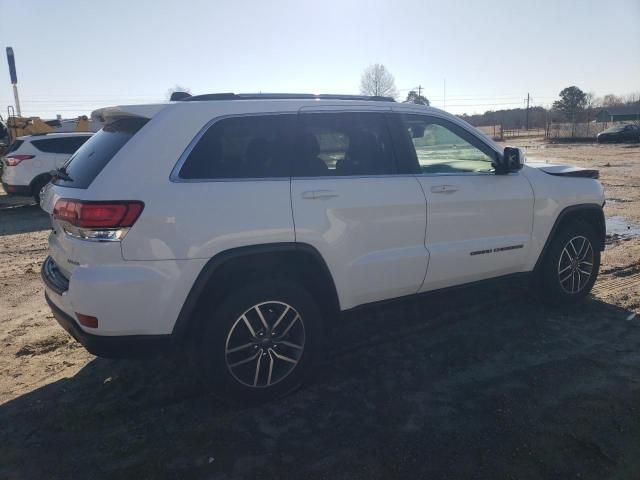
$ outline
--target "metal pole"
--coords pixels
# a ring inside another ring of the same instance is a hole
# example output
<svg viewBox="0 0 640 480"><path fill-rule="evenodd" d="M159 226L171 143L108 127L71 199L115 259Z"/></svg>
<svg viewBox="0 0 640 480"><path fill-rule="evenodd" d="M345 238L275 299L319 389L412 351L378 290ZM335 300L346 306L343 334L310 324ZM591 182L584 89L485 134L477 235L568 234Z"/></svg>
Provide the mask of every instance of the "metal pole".
<svg viewBox="0 0 640 480"><path fill-rule="evenodd" d="M446 79L444 79L443 82L443 110L447 111L446 110Z"/></svg>
<svg viewBox="0 0 640 480"><path fill-rule="evenodd" d="M13 84L13 89L15 104L18 118L19 117L21 117L21 110L20 106L18 93L17 86L16 84Z"/></svg>

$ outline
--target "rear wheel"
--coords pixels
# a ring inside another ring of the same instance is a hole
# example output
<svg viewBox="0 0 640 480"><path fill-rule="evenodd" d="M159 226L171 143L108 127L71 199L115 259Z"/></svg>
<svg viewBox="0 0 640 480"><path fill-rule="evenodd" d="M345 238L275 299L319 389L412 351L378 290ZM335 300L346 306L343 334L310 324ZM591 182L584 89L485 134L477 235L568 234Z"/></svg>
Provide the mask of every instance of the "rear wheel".
<svg viewBox="0 0 640 480"><path fill-rule="evenodd" d="M48 184L51 178L47 176L48 177L42 177L37 179L33 182L31 191L36 204L40 205L40 193L43 188Z"/></svg>
<svg viewBox="0 0 640 480"><path fill-rule="evenodd" d="M543 299L552 303L573 302L581 299L588 295L594 285L599 271L600 261L600 252L597 247L598 243L594 229L587 223L581 221L572 222L560 229L553 239L537 274L538 287Z"/></svg>
<svg viewBox="0 0 640 480"><path fill-rule="evenodd" d="M284 280L272 281L258 281L233 292L217 306L202 312L204 334L198 346L198 355L205 379L215 394L251 402L261 402L282 396L296 389L308 377L321 350L322 332L320 314L314 300L308 292L295 284Z"/></svg>

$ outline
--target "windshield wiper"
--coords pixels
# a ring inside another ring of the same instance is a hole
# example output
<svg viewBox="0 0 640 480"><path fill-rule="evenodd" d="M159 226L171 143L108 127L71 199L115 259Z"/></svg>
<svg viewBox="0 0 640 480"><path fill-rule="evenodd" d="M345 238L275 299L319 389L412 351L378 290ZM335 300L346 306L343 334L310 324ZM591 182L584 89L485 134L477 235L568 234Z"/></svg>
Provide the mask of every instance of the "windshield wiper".
<svg viewBox="0 0 640 480"><path fill-rule="evenodd" d="M53 170L50 171L50 174L54 179L57 178L64 180L64 181L73 182L73 180L68 174L66 171L66 167L63 166L63 167Z"/></svg>

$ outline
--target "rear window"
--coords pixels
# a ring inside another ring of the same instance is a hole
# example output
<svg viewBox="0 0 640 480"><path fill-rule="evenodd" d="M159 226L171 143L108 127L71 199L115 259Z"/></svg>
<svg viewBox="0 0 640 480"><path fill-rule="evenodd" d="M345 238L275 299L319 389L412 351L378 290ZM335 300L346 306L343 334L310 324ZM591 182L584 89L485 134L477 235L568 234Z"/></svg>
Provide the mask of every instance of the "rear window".
<svg viewBox="0 0 640 480"><path fill-rule="evenodd" d="M107 125L83 144L65 164L63 168L69 179L56 178L53 183L65 187L86 189L120 149L149 121L145 118L134 117L120 119Z"/></svg>
<svg viewBox="0 0 640 480"><path fill-rule="evenodd" d="M63 154L72 154L90 138L90 136L72 136L68 137L48 138L40 140L35 140L31 142L37 150L48 153Z"/></svg>
<svg viewBox="0 0 640 480"><path fill-rule="evenodd" d="M6 153L10 153L15 151L20 148L20 146L25 142L22 140L15 140L11 145L7 151Z"/></svg>

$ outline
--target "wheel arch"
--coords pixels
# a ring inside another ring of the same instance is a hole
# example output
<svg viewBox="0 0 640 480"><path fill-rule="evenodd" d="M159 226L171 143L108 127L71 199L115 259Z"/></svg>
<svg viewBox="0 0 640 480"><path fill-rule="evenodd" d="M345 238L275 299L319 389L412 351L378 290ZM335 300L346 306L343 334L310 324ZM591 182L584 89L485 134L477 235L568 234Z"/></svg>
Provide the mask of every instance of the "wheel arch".
<svg viewBox="0 0 640 480"><path fill-rule="evenodd" d="M286 274L294 274L316 300L325 318L330 318L340 312L339 299L333 278L327 265L320 253L313 246L303 243L288 242L238 247L218 253L205 264L191 288L182 307L172 333L179 337L185 337L196 323L197 308L206 300L215 301L215 295L222 297L225 293L241 284L239 275L264 275L268 269L275 266L283 267ZM215 289L216 285L223 285L220 290ZM224 279L224 283L217 282ZM246 276L241 279L246 281Z"/></svg>
<svg viewBox="0 0 640 480"><path fill-rule="evenodd" d="M38 175L32 179L29 185L29 188L33 196L34 195L40 192L35 192L34 189L41 181L47 179L47 182L44 184L48 183L51 179L51 175L47 172L48 173L42 173Z"/></svg>
<svg viewBox="0 0 640 480"><path fill-rule="evenodd" d="M542 262L555 235L563 226L573 221L584 221L595 227L598 240L598 244L594 246L600 251L604 251L606 238L606 227L603 206L598 204L579 204L567 207L562 210L557 217L548 235L542 250L535 265L534 270L537 270Z"/></svg>

